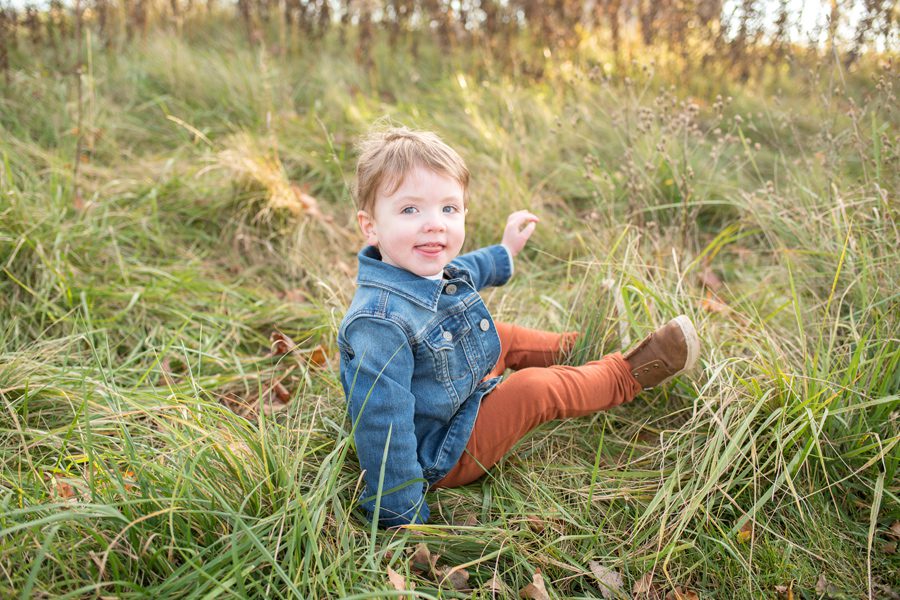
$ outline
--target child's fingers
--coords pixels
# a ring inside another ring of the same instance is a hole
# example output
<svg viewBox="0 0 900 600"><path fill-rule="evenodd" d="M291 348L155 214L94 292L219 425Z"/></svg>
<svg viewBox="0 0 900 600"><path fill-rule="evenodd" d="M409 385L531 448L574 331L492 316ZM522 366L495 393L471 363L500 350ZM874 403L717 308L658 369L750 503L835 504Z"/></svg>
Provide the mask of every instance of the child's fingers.
<svg viewBox="0 0 900 600"><path fill-rule="evenodd" d="M527 239L534 231L536 227L537 222L535 220L530 222L521 230L521 234Z"/></svg>
<svg viewBox="0 0 900 600"><path fill-rule="evenodd" d="M538 217L532 213L526 210L520 210L514 212L510 214L508 218L508 222L516 222L535 221L539 221Z"/></svg>
<svg viewBox="0 0 900 600"><path fill-rule="evenodd" d="M520 211L521 214L514 213L514 214L510 216L509 223L510 225L514 225L517 230L528 224L538 223L540 219L536 216L526 211Z"/></svg>

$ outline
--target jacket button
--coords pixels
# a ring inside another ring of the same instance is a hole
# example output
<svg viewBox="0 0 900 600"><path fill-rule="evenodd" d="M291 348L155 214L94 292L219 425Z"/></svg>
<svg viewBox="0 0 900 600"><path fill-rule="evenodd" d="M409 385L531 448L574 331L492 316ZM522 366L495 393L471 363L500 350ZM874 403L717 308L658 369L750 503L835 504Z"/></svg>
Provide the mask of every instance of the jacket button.
<svg viewBox="0 0 900 600"><path fill-rule="evenodd" d="M445 288L445 292L450 295L454 295L457 291L457 286L454 284L448 284Z"/></svg>
<svg viewBox="0 0 900 600"><path fill-rule="evenodd" d="M479 325L480 329L485 332L489 330L490 328L490 324L488 320L486 319L482 319Z"/></svg>
<svg viewBox="0 0 900 600"><path fill-rule="evenodd" d="M448 331L444 331L443 334L443 338L447 341L452 341L453 337L452 333Z"/></svg>

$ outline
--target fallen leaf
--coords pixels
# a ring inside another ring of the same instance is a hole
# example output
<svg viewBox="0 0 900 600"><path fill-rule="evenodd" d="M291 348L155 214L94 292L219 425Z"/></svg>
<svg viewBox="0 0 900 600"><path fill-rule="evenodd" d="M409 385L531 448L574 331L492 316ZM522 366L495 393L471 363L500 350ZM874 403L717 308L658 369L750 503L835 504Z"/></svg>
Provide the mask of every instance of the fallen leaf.
<svg viewBox="0 0 900 600"><path fill-rule="evenodd" d="M439 555L432 555L427 546L423 543L418 543L409 563L419 572L431 575L435 570L435 566Z"/></svg>
<svg viewBox="0 0 900 600"><path fill-rule="evenodd" d="M890 527L888 535L896 539L900 539L900 520L893 522Z"/></svg>
<svg viewBox="0 0 900 600"><path fill-rule="evenodd" d="M888 554L892 555L896 553L898 545L896 541L886 543L882 545L882 551L884 554Z"/></svg>
<svg viewBox="0 0 900 600"><path fill-rule="evenodd" d="M546 589L540 569L538 569L533 576L532 583L527 585L519 591L519 597L534 600L551 600Z"/></svg>
<svg viewBox="0 0 900 600"><path fill-rule="evenodd" d="M691 590L687 589L683 589L679 586L676 586L674 590L666 595L666 600L699 600L699 597L697 593Z"/></svg>
<svg viewBox="0 0 900 600"><path fill-rule="evenodd" d="M288 353L297 348L296 343L288 336L280 331L274 330L270 335L270 351L267 357L274 356L280 356Z"/></svg>
<svg viewBox="0 0 900 600"><path fill-rule="evenodd" d="M707 288L714 293L721 289L723 284L721 278L707 265L699 275L699 280L702 286Z"/></svg>
<svg viewBox="0 0 900 600"><path fill-rule="evenodd" d="M506 594L507 588L505 584L499 578L495 572L491 578L488 585L488 589L492 592L496 594Z"/></svg>
<svg viewBox="0 0 900 600"><path fill-rule="evenodd" d="M328 355L325 349L322 345L318 345L311 351L310 351L308 359L311 364L320 367L326 366L328 362Z"/></svg>
<svg viewBox="0 0 900 600"><path fill-rule="evenodd" d="M294 194L296 199L307 213L318 218L324 217L318 207L318 201L312 196L307 193L308 189L306 186L301 187L295 184L291 184L291 189Z"/></svg>
<svg viewBox="0 0 900 600"><path fill-rule="evenodd" d="M259 405L264 414L269 415L286 410L286 409L291 398L291 394L289 390L278 381L273 386L264 392L259 399Z"/></svg>
<svg viewBox="0 0 900 600"><path fill-rule="evenodd" d="M51 478L52 488L54 495L63 500L69 501L70 500L76 500L76 495L75 488L70 484L63 480L64 474L54 473Z"/></svg>
<svg viewBox="0 0 900 600"><path fill-rule="evenodd" d="M653 582L653 572L647 572L639 579L635 581L632 590L632 595L637 599L645 598L649 600L659 600L662 596L661 591L658 585Z"/></svg>
<svg viewBox="0 0 900 600"><path fill-rule="evenodd" d="M406 591L407 587L405 578L400 574L395 571L390 567L387 567L387 572L389 580L394 589L398 591Z"/></svg>
<svg viewBox="0 0 900 600"><path fill-rule="evenodd" d="M748 519L737 533L737 540L743 543L751 540L753 531L751 522Z"/></svg>
<svg viewBox="0 0 900 600"><path fill-rule="evenodd" d="M793 600L793 580L788 586L780 585L775 585L775 591L779 594L783 595L787 600Z"/></svg>
<svg viewBox="0 0 900 600"><path fill-rule="evenodd" d="M589 568L600 584L600 590L602 597L608 600L621 594L624 583L622 577L619 573L608 568L596 561L589 561Z"/></svg>
<svg viewBox="0 0 900 600"><path fill-rule="evenodd" d="M300 289L290 289L292 290L287 290L280 294L281 298L289 302L296 303L304 303L309 301L309 297L306 292Z"/></svg>
<svg viewBox="0 0 900 600"><path fill-rule="evenodd" d="M543 533L546 528L546 522L538 517L533 515L526 516L527 525L530 530L536 533Z"/></svg>
<svg viewBox="0 0 900 600"><path fill-rule="evenodd" d="M452 568L444 567L435 570L435 576L438 580L438 583L442 585L445 581L449 582L456 591L466 591L471 589L468 585L470 574L466 570L456 567Z"/></svg>
<svg viewBox="0 0 900 600"><path fill-rule="evenodd" d="M161 386L164 384L169 387L173 387L176 383L171 366L170 357L166 357L161 361L160 366L161 375L157 382L156 386Z"/></svg>
<svg viewBox="0 0 900 600"><path fill-rule="evenodd" d="M461 521L454 520L454 525L469 527L473 527L478 525L478 518L476 514L472 513L466 513L464 517Z"/></svg>
<svg viewBox="0 0 900 600"><path fill-rule="evenodd" d="M129 469L129 470L124 471L123 475L124 483L124 487L126 491L130 491L135 489L135 475L134 471Z"/></svg>
<svg viewBox="0 0 900 600"><path fill-rule="evenodd" d="M820 595L831 595L834 591L834 586L828 582L823 572L822 574L819 575L815 589L816 593Z"/></svg>
<svg viewBox="0 0 900 600"><path fill-rule="evenodd" d="M283 403L288 403L291 399L291 392L283 385L279 382L276 382L272 388L272 393L274 397L278 400Z"/></svg>
<svg viewBox="0 0 900 600"><path fill-rule="evenodd" d="M723 314L730 312L730 307L726 304L714 296L713 291L707 290L705 297L701 302L701 307L708 312Z"/></svg>

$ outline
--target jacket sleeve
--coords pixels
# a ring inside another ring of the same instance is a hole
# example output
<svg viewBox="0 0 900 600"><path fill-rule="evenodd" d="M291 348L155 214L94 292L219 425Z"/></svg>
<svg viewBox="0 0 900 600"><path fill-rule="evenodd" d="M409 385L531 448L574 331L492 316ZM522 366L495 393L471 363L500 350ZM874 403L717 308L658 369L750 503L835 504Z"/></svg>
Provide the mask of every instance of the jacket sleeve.
<svg viewBox="0 0 900 600"><path fill-rule="evenodd" d="M364 471L365 488L360 503L371 521L375 517L379 486L382 492L376 516L383 527L426 522L431 514L424 498L427 484L417 457L417 440L414 427L415 398L410 389L413 370L413 355L406 335L398 325L384 319L363 317L351 322L343 334L350 349L346 381L342 380L348 401L352 430L361 467Z"/></svg>
<svg viewBox="0 0 900 600"><path fill-rule="evenodd" d="M476 290L491 286L502 286L510 279L513 269L512 257L509 251L499 243L459 256L450 263L454 265L465 269L471 273Z"/></svg>

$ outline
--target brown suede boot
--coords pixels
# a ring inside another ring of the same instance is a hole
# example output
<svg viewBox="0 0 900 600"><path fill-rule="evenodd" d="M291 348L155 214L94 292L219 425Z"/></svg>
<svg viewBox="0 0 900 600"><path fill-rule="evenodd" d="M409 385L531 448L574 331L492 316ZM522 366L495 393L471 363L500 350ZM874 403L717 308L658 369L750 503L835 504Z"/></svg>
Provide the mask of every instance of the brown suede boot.
<svg viewBox="0 0 900 600"><path fill-rule="evenodd" d="M700 345L696 330L688 317L681 315L671 320L651 334L623 356L631 368L632 374L642 387L646 389L665 383L675 376L693 367L698 358Z"/></svg>

